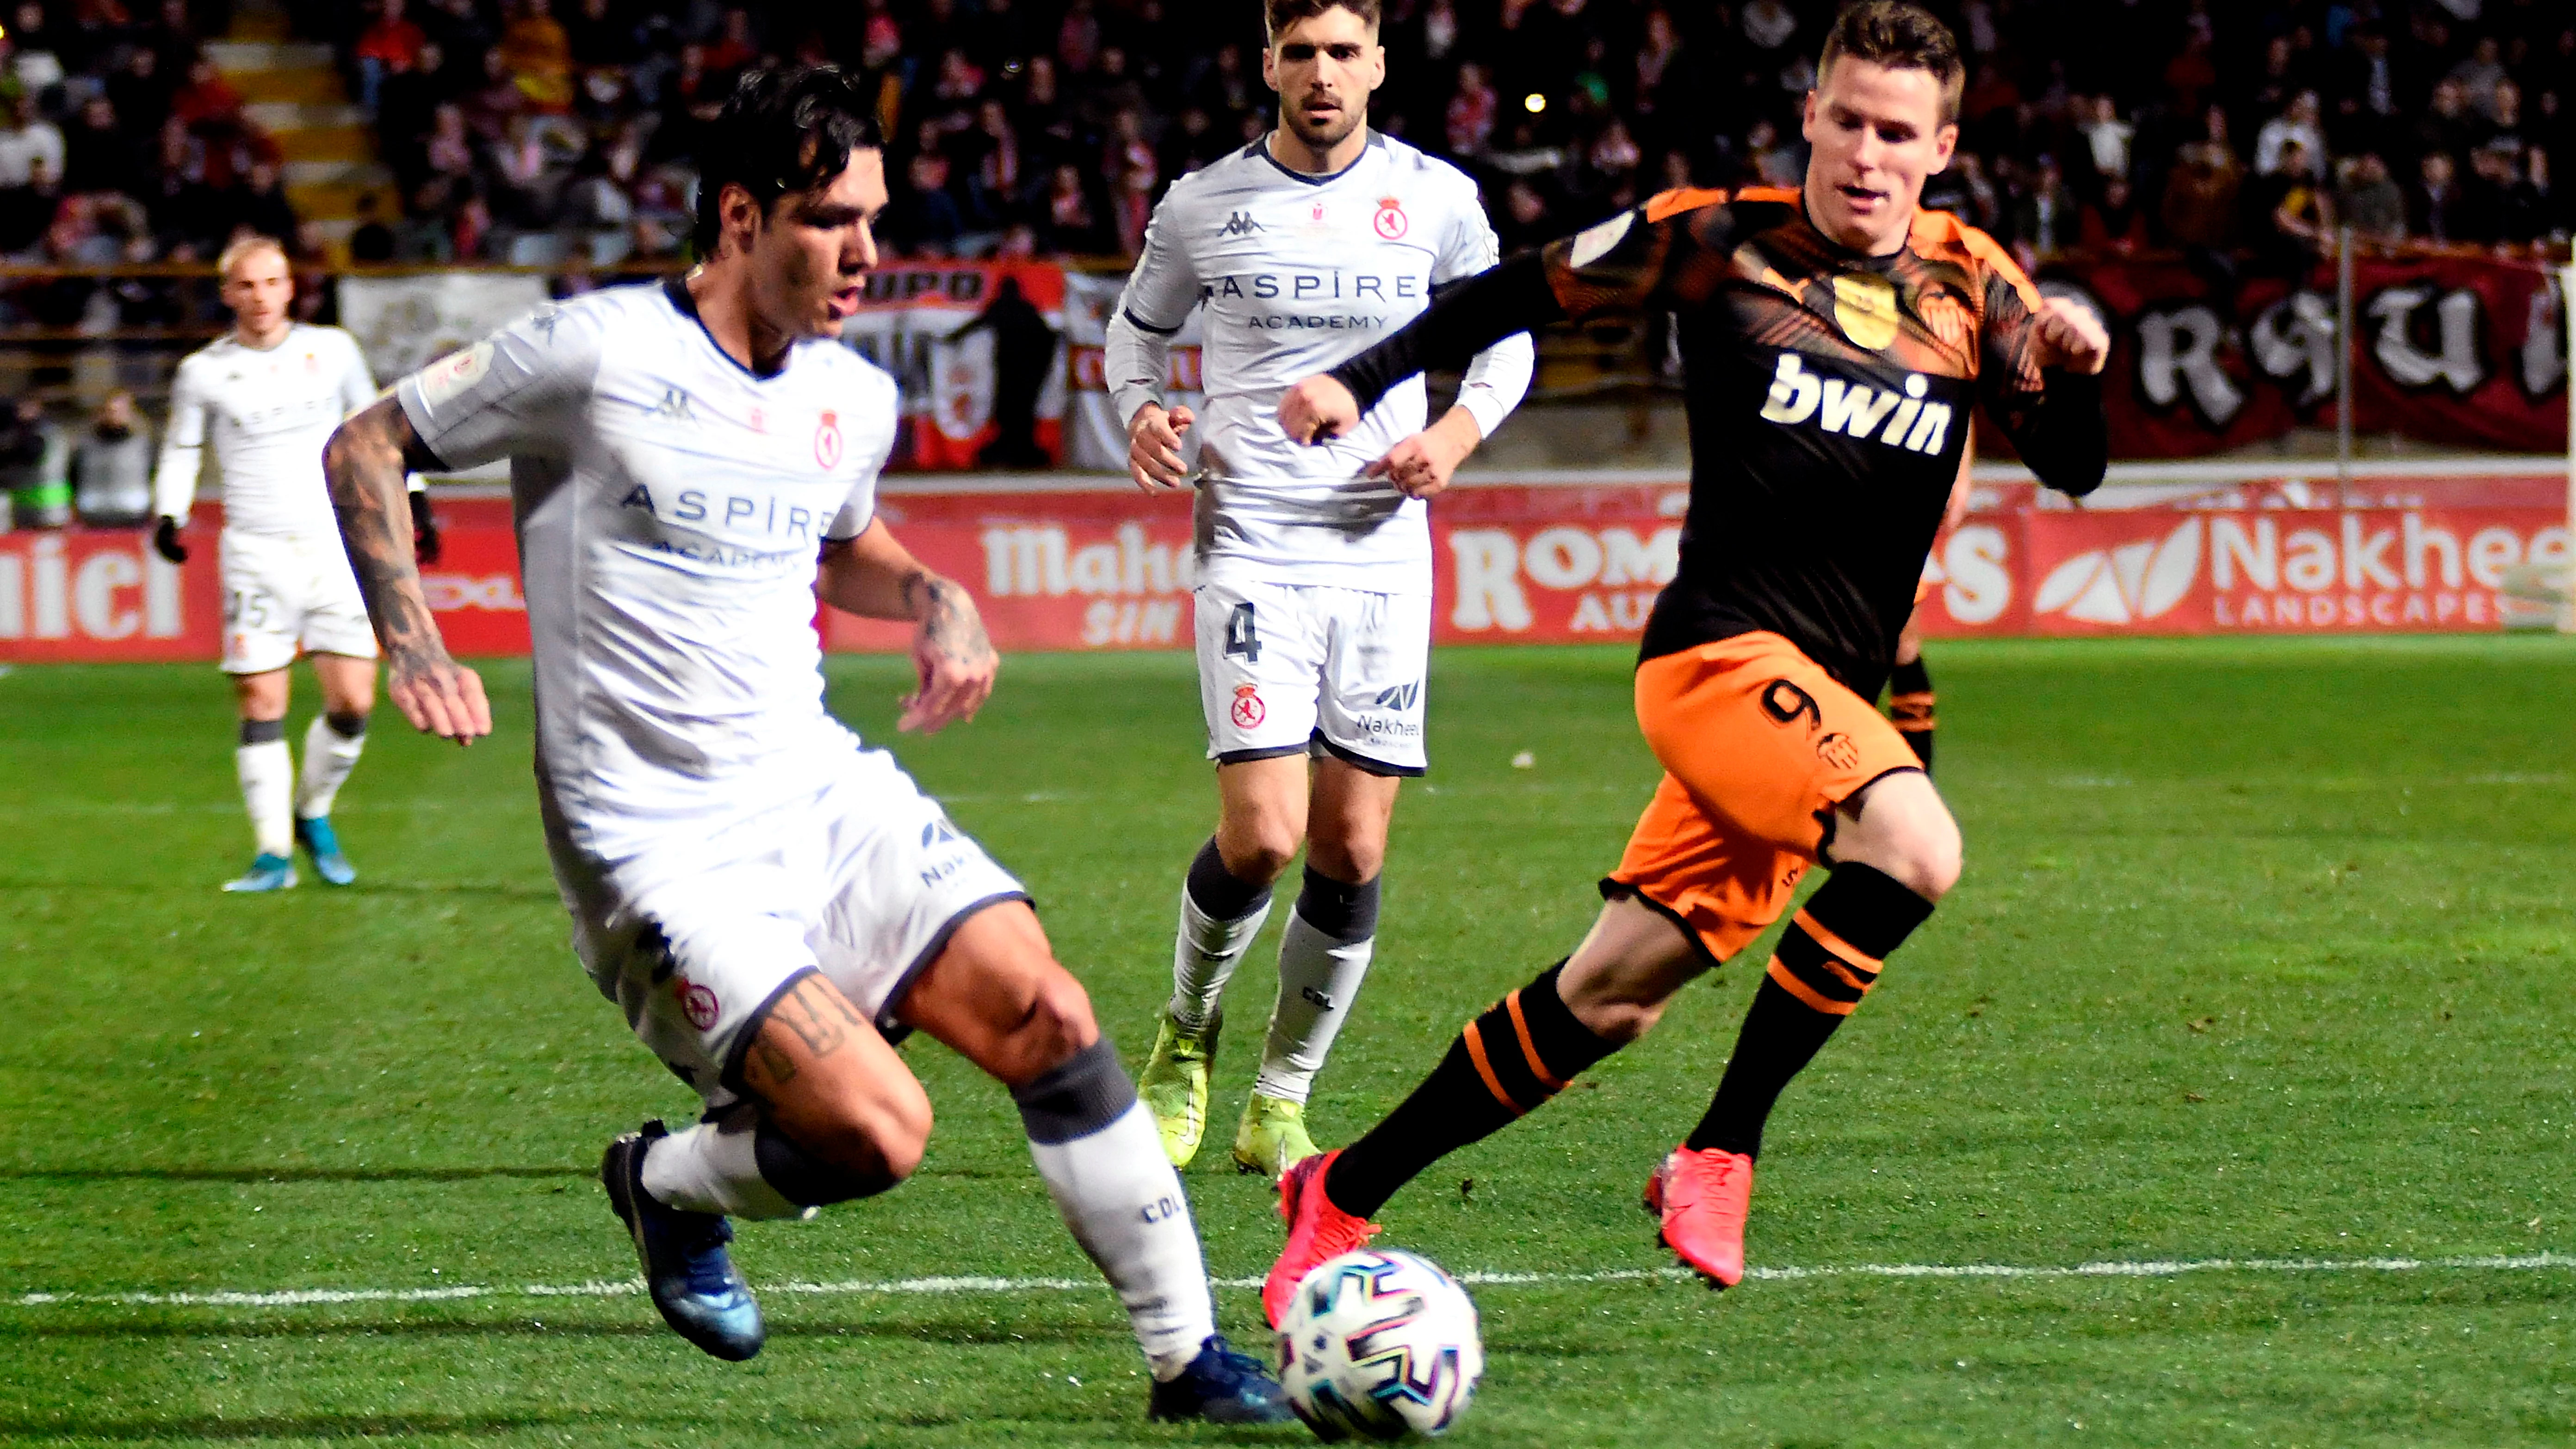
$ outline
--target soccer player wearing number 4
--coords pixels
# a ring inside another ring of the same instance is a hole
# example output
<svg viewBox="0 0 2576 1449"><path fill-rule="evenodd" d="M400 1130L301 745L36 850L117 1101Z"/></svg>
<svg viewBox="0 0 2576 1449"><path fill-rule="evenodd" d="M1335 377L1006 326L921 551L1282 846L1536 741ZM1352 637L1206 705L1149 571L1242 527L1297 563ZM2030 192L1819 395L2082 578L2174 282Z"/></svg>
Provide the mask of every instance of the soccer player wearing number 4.
<svg viewBox="0 0 2576 1449"><path fill-rule="evenodd" d="M224 616L222 669L233 679L239 715L237 778L254 831L257 852L250 870L223 889L266 893L296 885L291 851L301 844L326 884L347 886L355 879L329 818L338 792L358 761L373 700L377 649L357 585L338 537L320 464L323 446L344 417L370 402L377 391L354 339L342 329L295 323L288 314L294 286L286 255L275 239L252 236L228 246L218 261L222 300L236 313L231 333L183 359L174 379L170 417L154 480L157 552L176 565L189 557L180 535L190 513L204 448L211 443L222 474L225 527L219 544ZM306 732L300 777L285 737L290 667L300 653L308 657L322 689L323 707ZM435 562L439 536L416 477L409 495L420 559Z"/></svg>
<svg viewBox="0 0 2576 1449"><path fill-rule="evenodd" d="M1346 430L1390 381L1466 355L1496 335L1562 318L1668 307L1677 312L1695 461L1679 571L1650 614L1634 684L1638 720L1666 775L1602 890L1606 906L1576 951L1467 1025L1437 1070L1381 1123L1346 1150L1297 1163L1281 1185L1289 1238L1264 1287L1272 1321L1307 1270L1375 1233L1368 1217L1402 1184L1447 1153L1498 1131L1651 1027L1676 992L1760 935L1813 864L1831 871L1780 939L1705 1117L1651 1174L1645 1196L1666 1246L1718 1287L1739 1282L1755 1159L1775 1099L1868 993L1894 950L1925 920L1960 872L1959 831L1914 753L1873 705L1960 465L1972 405L1986 405L2040 479L2073 493L2099 485L2107 446L2098 381L2108 344L2098 319L2072 302L2043 300L1995 242L1946 215L1918 210L1922 180L1949 161L1963 68L1948 30L1916 5L1872 0L1843 11L1828 34L1803 120L1812 155L1802 190L1672 194L1473 279L1402 332L1283 398L1283 425L1300 438Z"/></svg>
<svg viewBox="0 0 2576 1449"><path fill-rule="evenodd" d="M695 269L661 284L605 289L537 312L403 383L332 438L328 468L344 534L392 665L389 693L416 725L464 743L490 730L479 679L449 659L427 614L398 507L405 458L464 465L509 456L534 647L540 816L581 961L649 1048L704 1099L702 1120L671 1133L658 1120L609 1144L600 1174L665 1321L708 1354L739 1361L763 1346L759 1309L729 1260L730 1218L778 1219L889 1190L915 1169L931 1125L928 1098L890 1044L915 1027L948 1044L1009 1088L1058 1211L1122 1300L1152 1370L1152 1416L1273 1423L1289 1417L1274 1379L1215 1332L1212 1300L1185 1194L1081 988L1054 957L1023 890L880 750L869 750L823 709L816 598L866 617L915 621L916 692L897 726L932 730L977 711L997 664L969 595L918 565L875 514L876 482L897 427L894 381L835 340L877 258L869 227L888 199L870 92L829 66L748 73L703 136Z"/></svg>
<svg viewBox="0 0 2576 1449"><path fill-rule="evenodd" d="M1290 383L1338 362L1417 315L1436 293L1496 261L1496 240L1466 175L1366 126L1368 98L1385 77L1376 0L1266 0L1263 77L1280 94L1280 124L1270 135L1177 182L1155 211L1142 254L1109 325L1106 368L1129 432L1131 474L1149 492L1187 486L1183 438L1197 446L1195 623L1202 702L1220 797L1220 825L1186 872L1175 951L1175 986L1140 1085L1175 1166L1192 1161L1205 1129L1222 990L1269 913L1272 884L1305 844L1304 883L1280 944L1278 993L1258 1074L1232 1146L1237 1166L1273 1177L1314 1149L1302 1116L1312 1083L1357 994L1373 953L1386 834L1400 778L1422 774L1432 579L1425 501L1521 398L1532 368L1527 337L1498 338L1467 364L1457 405L1426 431L1423 383L1399 382L1345 436L1321 448L1298 447L1278 427L1275 404ZM1169 335L1203 305L1205 416L1161 406Z"/></svg>

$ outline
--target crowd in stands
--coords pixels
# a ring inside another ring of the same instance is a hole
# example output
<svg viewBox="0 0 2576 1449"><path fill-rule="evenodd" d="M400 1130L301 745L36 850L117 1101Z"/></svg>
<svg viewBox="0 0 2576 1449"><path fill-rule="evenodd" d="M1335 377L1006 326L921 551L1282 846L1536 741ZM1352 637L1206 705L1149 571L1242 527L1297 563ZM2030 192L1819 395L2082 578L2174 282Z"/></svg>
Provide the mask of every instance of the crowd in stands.
<svg viewBox="0 0 2576 1449"><path fill-rule="evenodd" d="M378 121L402 203L366 230L366 254L439 259L503 254L529 233L569 234L598 258L671 254L685 238L693 139L742 68L775 60L834 60L868 76L889 138L893 204L881 231L896 251L924 256L1027 252L1112 256L1134 252L1154 201L1171 180L1269 129L1275 102L1261 80L1258 0L856 0L842 7L690 0L372 0L317 10ZM2370 239L2512 246L2566 235L2573 198L2555 183L2550 158L2569 152L2576 20L2562 0L1967 0L1944 5L1969 61L1959 160L1932 196L2027 253L2170 246L2280 256L2312 252L2345 219ZM1665 186L1795 182L1803 163L1797 111L1831 0L1383 0L1389 77L1373 112L1376 125L1473 170L1508 246L1562 233Z"/></svg>

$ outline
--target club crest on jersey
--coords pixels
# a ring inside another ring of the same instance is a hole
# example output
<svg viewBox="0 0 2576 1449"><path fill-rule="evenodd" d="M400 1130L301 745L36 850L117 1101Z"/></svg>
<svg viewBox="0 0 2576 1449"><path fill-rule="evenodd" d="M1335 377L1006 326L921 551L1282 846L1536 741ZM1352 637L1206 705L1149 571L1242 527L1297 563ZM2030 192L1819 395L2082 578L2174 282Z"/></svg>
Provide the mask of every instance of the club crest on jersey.
<svg viewBox="0 0 2576 1449"><path fill-rule="evenodd" d="M1814 424L1825 431L1855 437L1875 437L1881 444L1927 454L1941 453L1953 412L1951 404L1928 401L1929 383L1922 374L1908 374L1900 390L1875 388L1809 369L1795 352L1782 352L1759 416L1766 421L1787 425Z"/></svg>
<svg viewBox="0 0 2576 1449"><path fill-rule="evenodd" d="M1248 730L1257 727L1266 717L1266 708L1259 696L1256 685L1244 684L1234 686L1234 697L1230 709L1230 716L1237 727Z"/></svg>
<svg viewBox="0 0 2576 1449"><path fill-rule="evenodd" d="M1379 201L1372 221L1373 231L1382 238L1391 241L1402 238L1408 230L1408 220L1402 208L1400 198L1386 197Z"/></svg>
<svg viewBox="0 0 2576 1449"><path fill-rule="evenodd" d="M819 466L828 471L836 467L842 457L843 445L835 411L823 411L820 417L814 440L814 456Z"/></svg>
<svg viewBox="0 0 2576 1449"><path fill-rule="evenodd" d="M1841 274L1832 279L1836 322L1854 344L1868 351L1882 350L1895 340L1898 328L1897 298L1893 283L1875 273Z"/></svg>
<svg viewBox="0 0 2576 1449"><path fill-rule="evenodd" d="M677 992L682 1010L692 1025L701 1032L710 1029L720 1017L720 1005L716 994L704 984L689 981L685 976L677 979Z"/></svg>

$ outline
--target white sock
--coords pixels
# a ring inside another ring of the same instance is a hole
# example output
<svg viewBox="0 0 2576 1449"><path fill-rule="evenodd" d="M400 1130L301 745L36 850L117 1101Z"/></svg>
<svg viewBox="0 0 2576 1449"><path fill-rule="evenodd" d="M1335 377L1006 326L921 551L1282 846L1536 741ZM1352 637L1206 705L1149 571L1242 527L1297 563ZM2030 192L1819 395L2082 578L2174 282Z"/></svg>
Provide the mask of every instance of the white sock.
<svg viewBox="0 0 2576 1449"><path fill-rule="evenodd" d="M281 739L236 746L237 777L260 854L285 858L293 852L291 815L294 781L294 766L289 746Z"/></svg>
<svg viewBox="0 0 2576 1449"><path fill-rule="evenodd" d="M1185 884L1182 895L1174 963L1174 990L1169 1009L1180 1024L1191 1031L1204 1030L1224 989L1266 921L1271 903L1267 893L1249 914L1234 920L1219 920L1202 911Z"/></svg>
<svg viewBox="0 0 2576 1449"><path fill-rule="evenodd" d="M1280 987L1272 1012L1263 1058L1254 1088L1263 1095L1303 1103L1359 991L1373 956L1374 934L1345 942L1309 924L1302 912L1293 909L1281 943L1279 961Z"/></svg>
<svg viewBox="0 0 2576 1449"><path fill-rule="evenodd" d="M363 751L366 736L362 716L358 734L345 736L332 726L327 716L315 716L304 738L303 764L296 795L294 813L300 819L326 818L330 813L338 790L347 779Z"/></svg>
<svg viewBox="0 0 2576 1449"><path fill-rule="evenodd" d="M1166 1158L1153 1118L1141 1103L1132 1103L1107 1126L1088 1135L1059 1143L1029 1142L1036 1166L1074 1237L1106 1277L1128 1311L1136 1337L1158 1380L1175 1378L1215 1330L1212 1296L1182 1183Z"/></svg>
<svg viewBox="0 0 2576 1449"><path fill-rule="evenodd" d="M721 1124L704 1122L651 1143L641 1174L645 1190L665 1205L679 1209L755 1220L803 1217L808 1210L787 1200L760 1174L755 1151L756 1129L751 1114L741 1113Z"/></svg>

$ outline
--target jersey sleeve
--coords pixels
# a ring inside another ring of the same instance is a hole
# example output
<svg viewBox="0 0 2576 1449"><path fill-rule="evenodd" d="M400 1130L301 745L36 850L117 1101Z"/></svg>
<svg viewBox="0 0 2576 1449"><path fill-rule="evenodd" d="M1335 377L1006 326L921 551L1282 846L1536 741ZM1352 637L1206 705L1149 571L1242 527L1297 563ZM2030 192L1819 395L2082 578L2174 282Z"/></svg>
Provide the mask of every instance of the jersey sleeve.
<svg viewBox="0 0 2576 1449"><path fill-rule="evenodd" d="M166 426L156 462L153 486L155 515L185 520L192 506L195 488L201 471L206 419L206 401L201 383L202 371L189 359L182 362L175 375Z"/></svg>
<svg viewBox="0 0 2576 1449"><path fill-rule="evenodd" d="M1979 338L1978 393L1989 415L2013 443L2024 464L2046 485L2078 497L2099 487L2107 468L2107 425L2099 377L2041 366L2036 318L2045 300L2029 279L2002 249L1980 233L1971 233L1970 250L1983 272L1984 306Z"/></svg>
<svg viewBox="0 0 2576 1449"><path fill-rule="evenodd" d="M1733 220L1723 191L1665 192L1584 231L1520 254L1451 288L1414 321L1385 340L1331 370L1366 410L1404 379L1429 369L1464 367L1473 356L1503 338L1559 320L1636 312L1696 300L1723 280L1723 260ZM1720 266L1701 265L1712 257Z"/></svg>
<svg viewBox="0 0 2576 1449"><path fill-rule="evenodd" d="M874 520L877 492L895 440L895 430L888 428L854 483L844 502L824 531L826 541L845 541L863 534ZM870 410L892 416L897 408L896 388L891 379L880 376L871 379L886 395L869 403Z"/></svg>
<svg viewBox="0 0 2576 1449"><path fill-rule="evenodd" d="M1182 240L1186 225L1177 218L1184 203L1169 194L1152 215L1140 255L1108 321L1103 360L1106 382L1123 425L1145 405L1162 401L1171 341L1199 300L1199 284Z"/></svg>
<svg viewBox="0 0 2576 1449"><path fill-rule="evenodd" d="M513 455L559 457L570 445L576 415L597 376L603 354L601 321L593 309L545 305L471 347L441 359L398 382L394 393L420 442L446 467L464 469Z"/></svg>

